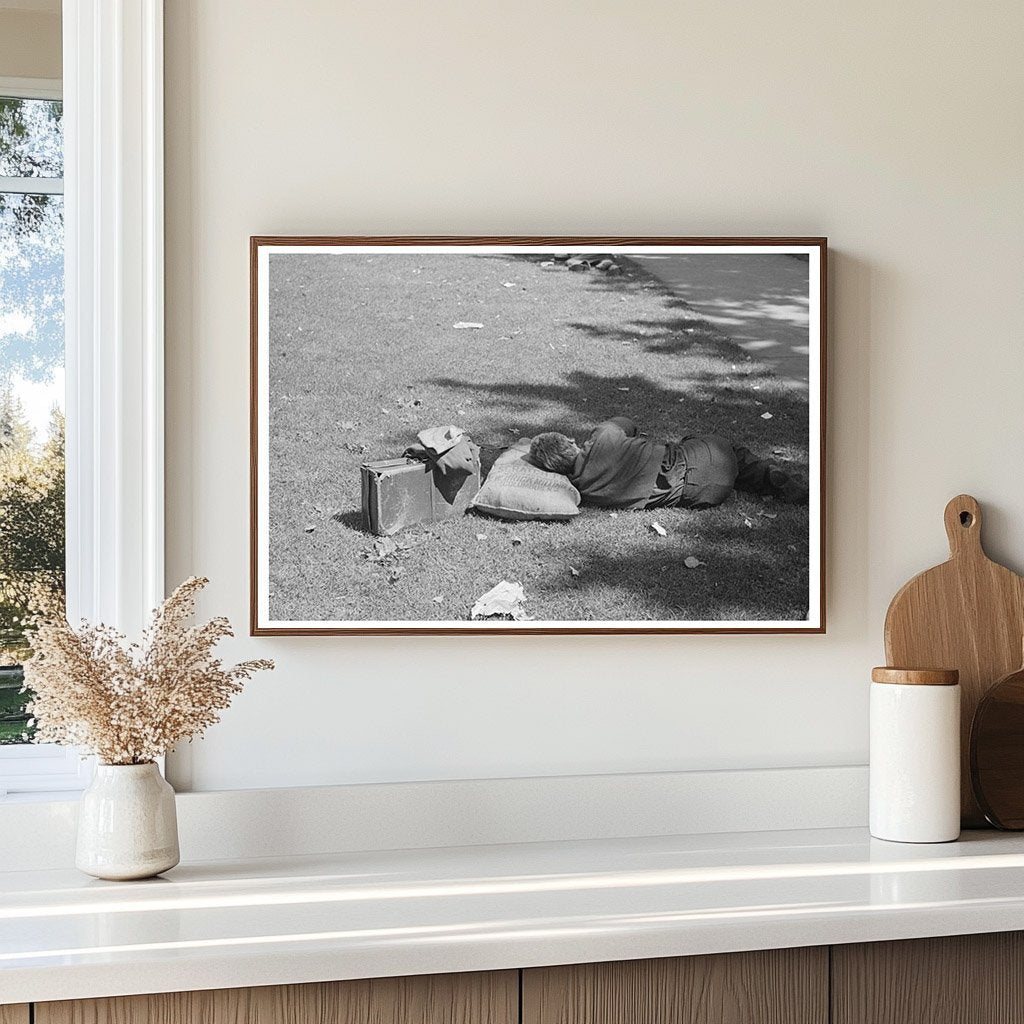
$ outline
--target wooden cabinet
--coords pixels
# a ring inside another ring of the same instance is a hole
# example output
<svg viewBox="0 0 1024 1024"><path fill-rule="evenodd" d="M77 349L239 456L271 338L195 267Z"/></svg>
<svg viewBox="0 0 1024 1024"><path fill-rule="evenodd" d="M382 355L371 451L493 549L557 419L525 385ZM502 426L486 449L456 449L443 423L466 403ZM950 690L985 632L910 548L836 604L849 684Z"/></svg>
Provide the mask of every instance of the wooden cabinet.
<svg viewBox="0 0 1024 1024"><path fill-rule="evenodd" d="M825 1024L828 1020L828 948L818 947L534 969L523 971L522 1024Z"/></svg>
<svg viewBox="0 0 1024 1024"><path fill-rule="evenodd" d="M34 1024L518 1024L518 971L443 975L165 994L35 1004Z"/></svg>
<svg viewBox="0 0 1024 1024"><path fill-rule="evenodd" d="M831 952L832 1024L1016 1024L1024 1021L1024 933L996 933L988 934L834 946Z"/></svg>
<svg viewBox="0 0 1024 1024"><path fill-rule="evenodd" d="M1024 1024L1024 932L790 949L502 971L36 1003L33 1017L28 1006L0 1006L0 1024L142 1024Z"/></svg>

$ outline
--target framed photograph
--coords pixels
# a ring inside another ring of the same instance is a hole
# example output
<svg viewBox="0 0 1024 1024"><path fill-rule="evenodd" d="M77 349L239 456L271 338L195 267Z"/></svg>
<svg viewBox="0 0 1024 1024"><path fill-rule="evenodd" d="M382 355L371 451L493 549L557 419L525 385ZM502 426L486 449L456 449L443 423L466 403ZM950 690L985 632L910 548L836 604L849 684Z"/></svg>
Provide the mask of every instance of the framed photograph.
<svg viewBox="0 0 1024 1024"><path fill-rule="evenodd" d="M825 631L824 494L826 327L826 242L824 238L408 237L252 237L251 244L251 628L253 635L471 633L821 633Z"/></svg>

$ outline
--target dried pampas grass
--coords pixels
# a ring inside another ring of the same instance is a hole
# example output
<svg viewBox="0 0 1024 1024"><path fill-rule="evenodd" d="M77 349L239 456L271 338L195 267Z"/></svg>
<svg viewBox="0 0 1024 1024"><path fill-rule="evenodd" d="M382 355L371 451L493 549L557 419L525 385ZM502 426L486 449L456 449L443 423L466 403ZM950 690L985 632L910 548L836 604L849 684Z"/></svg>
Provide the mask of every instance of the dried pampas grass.
<svg viewBox="0 0 1024 1024"><path fill-rule="evenodd" d="M250 660L226 669L212 651L221 639L234 635L226 618L218 617L199 627L186 624L195 612L195 598L209 580L194 577L182 583L155 612L140 644L128 644L124 635L108 626L84 623L75 631L63 617L40 621L32 637L33 656L25 663L25 688L35 694L27 708L37 721L35 741L87 748L104 763L116 765L149 763L179 742L198 735L212 725L253 672L274 668L272 660Z"/></svg>

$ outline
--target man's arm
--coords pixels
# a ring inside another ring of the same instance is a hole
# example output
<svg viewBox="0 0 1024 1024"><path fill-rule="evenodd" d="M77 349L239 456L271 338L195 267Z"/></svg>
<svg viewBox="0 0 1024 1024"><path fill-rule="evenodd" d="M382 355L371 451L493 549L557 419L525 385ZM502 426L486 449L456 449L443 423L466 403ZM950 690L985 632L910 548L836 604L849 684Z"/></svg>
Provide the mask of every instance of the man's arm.
<svg viewBox="0 0 1024 1024"><path fill-rule="evenodd" d="M635 437L638 432L636 425L630 418L623 416L617 416L601 422L591 433L582 447L583 453L589 453L597 439L602 436L606 438L613 437L620 433L625 437Z"/></svg>
<svg viewBox="0 0 1024 1024"><path fill-rule="evenodd" d="M625 416L617 416L605 421L596 429L600 429L607 424L612 424L620 428L627 437L635 437L638 433L638 429L634 421Z"/></svg>

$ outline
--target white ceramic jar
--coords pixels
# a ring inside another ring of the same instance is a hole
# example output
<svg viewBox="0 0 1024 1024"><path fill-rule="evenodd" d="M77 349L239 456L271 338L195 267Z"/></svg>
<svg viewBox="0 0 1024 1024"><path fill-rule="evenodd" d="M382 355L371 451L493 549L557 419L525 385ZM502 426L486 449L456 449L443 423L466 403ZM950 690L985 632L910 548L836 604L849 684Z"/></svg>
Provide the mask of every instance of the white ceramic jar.
<svg viewBox="0 0 1024 1024"><path fill-rule="evenodd" d="M164 780L155 762L137 765L97 765L94 778L80 800L76 865L80 870L95 877L113 880L126 880L150 877L170 869L180 861L174 789Z"/></svg>
<svg viewBox="0 0 1024 1024"><path fill-rule="evenodd" d="M930 843L954 841L960 835L961 766L960 755L960 687L956 670L875 668L872 673L870 704L870 832L875 838L906 843Z"/></svg>

